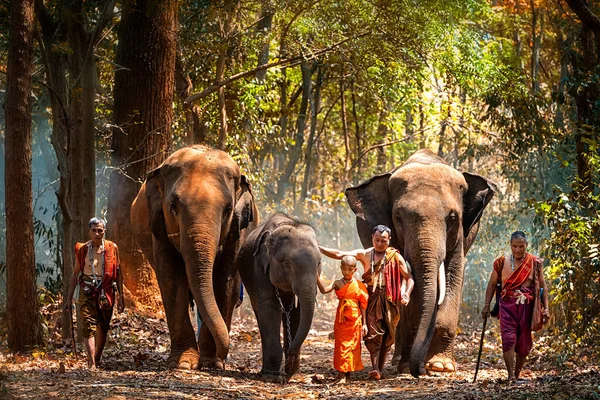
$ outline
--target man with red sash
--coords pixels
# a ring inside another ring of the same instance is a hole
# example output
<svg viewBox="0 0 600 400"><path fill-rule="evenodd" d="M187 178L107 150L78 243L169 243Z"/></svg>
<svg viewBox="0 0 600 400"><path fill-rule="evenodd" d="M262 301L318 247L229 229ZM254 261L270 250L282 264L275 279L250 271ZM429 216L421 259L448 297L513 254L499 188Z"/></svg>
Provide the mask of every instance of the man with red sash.
<svg viewBox="0 0 600 400"><path fill-rule="evenodd" d="M90 241L76 244L75 249L76 260L70 283L69 293L64 304L64 310L70 310L74 291L78 283L80 287L79 294L80 313L83 326L84 341L89 367L93 369L99 365L102 352L105 345L116 297L116 293L118 290L118 312L124 312L124 300L122 288L122 278L119 267L120 261L118 248L116 244L104 238L106 224L103 219L93 218L89 222Z"/></svg>
<svg viewBox="0 0 600 400"><path fill-rule="evenodd" d="M348 252L320 247L321 253L335 259L340 259L345 256L354 256L363 265L364 271L362 278L368 290L369 296L366 314L366 323L368 332L364 339L371 358L372 370L368 373L371 379L380 380L386 357L395 340L395 330L400 317L399 308L400 304L407 305L414 286L414 281L404 259L397 250L389 246L391 235L391 229L384 225L378 225L373 229L372 240L373 247L366 249L358 249ZM401 291L403 279L406 281L406 292Z"/></svg>
<svg viewBox="0 0 600 400"><path fill-rule="evenodd" d="M509 381L517 380L532 346L532 337L531 324L534 296L540 296L540 293L533 293L534 268L541 272L542 259L527 252L527 239L525 233L521 231L517 231L511 234L511 255L502 256L494 261L494 267L486 291L485 305L482 311L482 317L487 318L490 313L490 303L499 278L502 284L499 312L504 360L507 368ZM545 319L549 318L547 287L542 273L539 273L539 280L542 291L542 313Z"/></svg>

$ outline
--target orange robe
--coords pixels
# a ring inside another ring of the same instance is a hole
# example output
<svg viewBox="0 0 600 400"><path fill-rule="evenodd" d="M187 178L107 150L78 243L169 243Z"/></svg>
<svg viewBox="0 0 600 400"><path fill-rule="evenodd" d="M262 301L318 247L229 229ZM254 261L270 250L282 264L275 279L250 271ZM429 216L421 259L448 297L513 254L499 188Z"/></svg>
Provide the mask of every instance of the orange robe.
<svg viewBox="0 0 600 400"><path fill-rule="evenodd" d="M358 371L363 369L363 365L361 359L361 345L362 317L360 308L366 309L368 298L367 289L363 283L353 278L353 280L340 289L335 291L339 300L334 327L334 334L335 338L334 349L334 367L337 371L344 372Z"/></svg>

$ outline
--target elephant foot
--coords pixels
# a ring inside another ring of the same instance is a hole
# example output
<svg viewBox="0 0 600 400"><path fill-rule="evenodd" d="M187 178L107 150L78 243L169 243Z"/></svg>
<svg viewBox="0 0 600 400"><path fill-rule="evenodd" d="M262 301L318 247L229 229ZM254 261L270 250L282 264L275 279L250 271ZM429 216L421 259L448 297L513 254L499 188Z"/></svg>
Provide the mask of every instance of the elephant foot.
<svg viewBox="0 0 600 400"><path fill-rule="evenodd" d="M264 382L270 383L285 384L286 382L285 376L284 376L280 374L266 373L262 373L261 375Z"/></svg>
<svg viewBox="0 0 600 400"><path fill-rule="evenodd" d="M398 373L403 374L410 374L409 362L407 361L398 361L397 363L397 367Z"/></svg>
<svg viewBox="0 0 600 400"><path fill-rule="evenodd" d="M285 370L286 376L290 377L295 373L298 371L300 363L300 357L298 356L288 356L286 359L285 366Z"/></svg>
<svg viewBox="0 0 600 400"><path fill-rule="evenodd" d="M440 355L436 355L431 358L425 365L425 369L429 371L450 373L456 371L456 362L451 358L446 356Z"/></svg>
<svg viewBox="0 0 600 400"><path fill-rule="evenodd" d="M189 348L182 352L174 351L172 350L167 361L169 368L174 369L184 369L188 370L193 369L197 369L199 361L199 354L197 350L193 348Z"/></svg>
<svg viewBox="0 0 600 400"><path fill-rule="evenodd" d="M209 358L201 358L200 363L200 368L202 369L223 370L225 369L225 365L224 361L216 357L213 357Z"/></svg>

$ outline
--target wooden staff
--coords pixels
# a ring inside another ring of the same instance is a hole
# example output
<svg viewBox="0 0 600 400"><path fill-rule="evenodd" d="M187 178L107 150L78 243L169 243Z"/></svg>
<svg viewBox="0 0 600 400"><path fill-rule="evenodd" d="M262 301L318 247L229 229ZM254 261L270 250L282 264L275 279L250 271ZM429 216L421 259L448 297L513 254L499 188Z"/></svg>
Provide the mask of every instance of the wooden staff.
<svg viewBox="0 0 600 400"><path fill-rule="evenodd" d="M477 376L477 375L479 368L482 351L486 326L487 320L487 315L484 319L483 324L483 328L482 330L480 342L478 355L476 367L475 374L474 373L473 383L475 383Z"/></svg>
<svg viewBox="0 0 600 400"><path fill-rule="evenodd" d="M73 352L77 361L78 361L78 357L77 353L75 337L75 332L73 320L73 308L71 305L70 310L70 316L71 328L72 346Z"/></svg>

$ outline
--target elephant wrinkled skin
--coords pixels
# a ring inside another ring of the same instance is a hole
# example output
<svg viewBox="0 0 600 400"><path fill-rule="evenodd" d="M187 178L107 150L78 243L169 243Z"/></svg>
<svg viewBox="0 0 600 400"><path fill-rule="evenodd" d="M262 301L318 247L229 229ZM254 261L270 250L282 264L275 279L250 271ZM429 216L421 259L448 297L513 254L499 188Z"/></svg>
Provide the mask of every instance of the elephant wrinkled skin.
<svg viewBox="0 0 600 400"><path fill-rule="evenodd" d="M316 279L321 257L314 230L308 225L300 223L281 213L277 213L249 235L240 250L236 264L248 294L258 322L261 338L263 364L261 372L264 380L282 383L299 369L301 347L309 332L314 313L317 284ZM284 328L284 344L282 348L280 337L281 324ZM296 308L294 296L298 299Z"/></svg>
<svg viewBox="0 0 600 400"><path fill-rule="evenodd" d="M455 371L456 367L453 352L463 285L465 255L476 237L482 213L496 191L496 184L478 175L460 172L446 164L444 160L428 150L420 150L414 154L402 165L385 174L375 176L361 185L347 189L346 193L350 206L357 217L357 229L363 245L367 247L371 245L371 229L378 224L384 224L393 229L391 245L398 249L411 265L415 286L409 306L400 308L402 315L397 330L394 361L398 361L398 370L416 376L425 373L425 369L446 372Z"/></svg>
<svg viewBox="0 0 600 400"><path fill-rule="evenodd" d="M203 146L195 146L178 150L171 155L156 169L148 173L147 177L131 207L131 222L137 240L144 254L155 270L162 297L171 339L171 351L168 361L169 367L186 368L208 367L223 369L229 346L229 330L234 306L239 295L240 279L235 267L235 258L244 238L258 224L258 214L250 186L232 158L224 152ZM198 344L189 317L189 295L191 291L203 321Z"/></svg>

